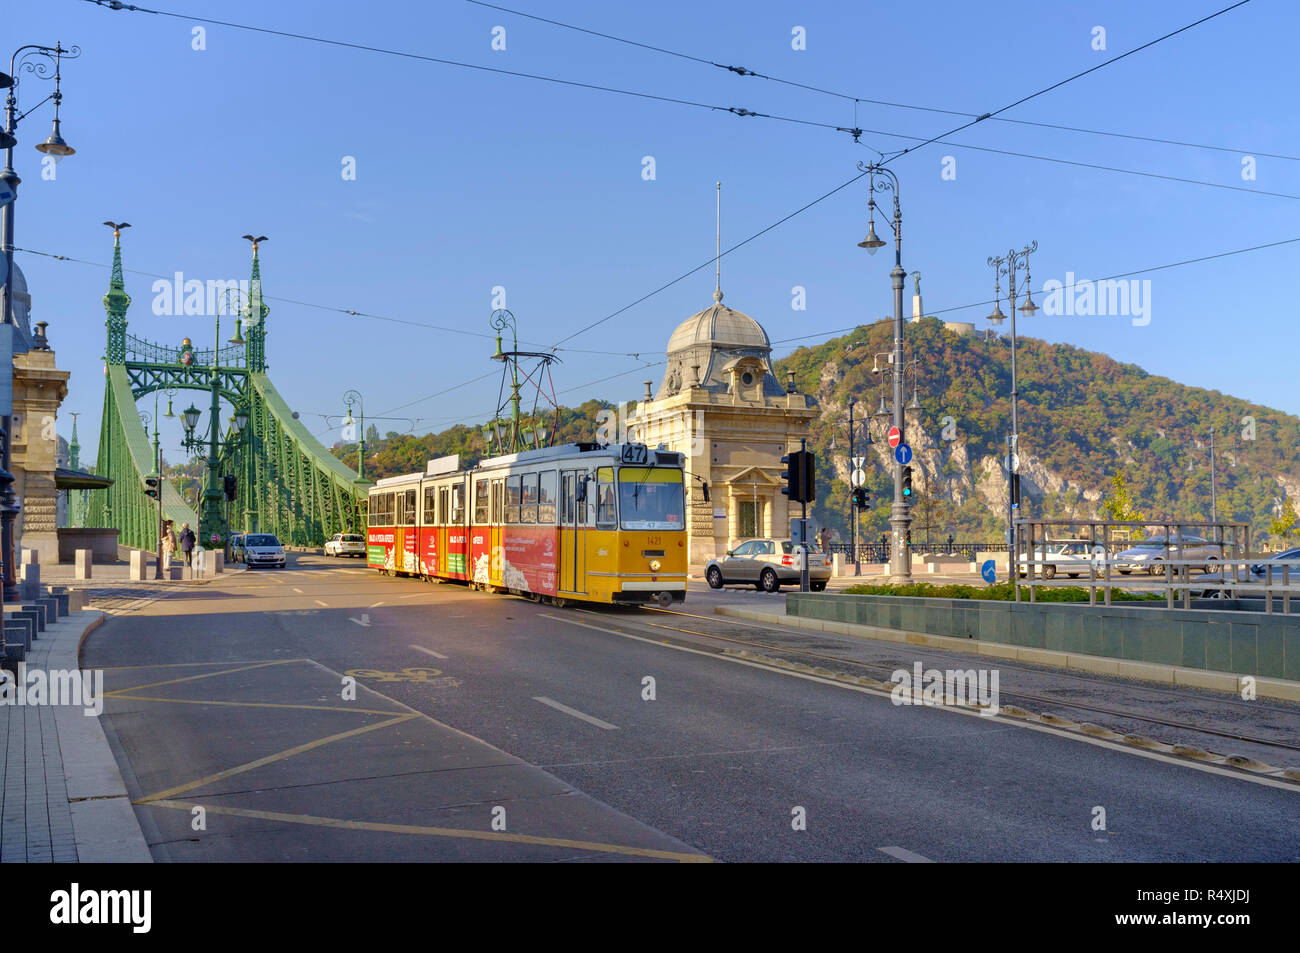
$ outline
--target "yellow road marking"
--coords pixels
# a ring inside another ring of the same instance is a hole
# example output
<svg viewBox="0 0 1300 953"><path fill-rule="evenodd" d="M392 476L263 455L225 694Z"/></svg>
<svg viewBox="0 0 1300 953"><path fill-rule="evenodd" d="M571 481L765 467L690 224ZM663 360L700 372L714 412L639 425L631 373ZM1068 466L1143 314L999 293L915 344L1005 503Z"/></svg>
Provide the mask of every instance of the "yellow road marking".
<svg viewBox="0 0 1300 953"><path fill-rule="evenodd" d="M375 710L335 706L303 704L257 702L246 702L215 700L170 698L130 695L116 696L122 700L129 700L167 703L237 707L334 711L358 714L389 715L396 714L393 710Z"/></svg>
<svg viewBox="0 0 1300 953"><path fill-rule="evenodd" d="M117 696L124 693L141 689L202 679L241 672L263 667L282 664L289 660L276 660L244 665L240 667L150 683L115 690L103 693L107 696Z"/></svg>
<svg viewBox="0 0 1300 953"><path fill-rule="evenodd" d="M373 731L413 719L416 715L402 714L382 722L360 727L311 741L208 776L149 795L134 802L139 804L180 794L211 783L298 755L330 743Z"/></svg>
<svg viewBox="0 0 1300 953"><path fill-rule="evenodd" d="M209 813L341 829L477 840L504 843L527 844L668 860L686 863L710 863L713 859L705 855L587 841L509 833L370 822L209 805L202 806ZM150 806L156 806L188 811L199 805L190 802L159 800L148 802Z"/></svg>
<svg viewBox="0 0 1300 953"><path fill-rule="evenodd" d="M178 663L158 663L150 665L120 666L97 666L96 670L109 671L142 669L209 666L214 665L230 665L232 660L221 660L223 661ZM261 662L280 662L285 661L302 662L308 660L300 658L294 659L254 660L243 660L238 664L249 664Z"/></svg>

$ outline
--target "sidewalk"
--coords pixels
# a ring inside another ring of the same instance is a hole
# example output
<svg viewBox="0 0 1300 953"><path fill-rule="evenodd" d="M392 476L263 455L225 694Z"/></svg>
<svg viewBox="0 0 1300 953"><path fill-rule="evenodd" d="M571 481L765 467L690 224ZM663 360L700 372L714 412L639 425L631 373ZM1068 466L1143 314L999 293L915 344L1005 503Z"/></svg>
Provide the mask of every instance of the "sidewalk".
<svg viewBox="0 0 1300 953"><path fill-rule="evenodd" d="M81 706L0 704L0 862L151 862L152 858L130 802L120 772L97 717L88 717ZM25 663L27 672L77 671L80 642L105 619L100 611L78 611L48 624L33 642Z"/></svg>

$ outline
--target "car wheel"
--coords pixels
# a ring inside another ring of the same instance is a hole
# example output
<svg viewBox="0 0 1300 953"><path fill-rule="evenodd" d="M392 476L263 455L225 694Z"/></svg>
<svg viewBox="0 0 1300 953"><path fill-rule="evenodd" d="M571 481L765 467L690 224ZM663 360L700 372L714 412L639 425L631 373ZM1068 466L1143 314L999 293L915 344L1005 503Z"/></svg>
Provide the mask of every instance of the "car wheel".
<svg viewBox="0 0 1300 953"><path fill-rule="evenodd" d="M760 577L759 586L763 591L770 593L780 592L780 582L774 570L770 569L764 569Z"/></svg>
<svg viewBox="0 0 1300 953"><path fill-rule="evenodd" d="M711 589L719 589L723 588L724 582L720 569L716 566L710 566L706 572L706 580Z"/></svg>
<svg viewBox="0 0 1300 953"><path fill-rule="evenodd" d="M1044 579L1049 580L1053 579L1056 574L1056 567L1053 565L1048 565L1044 567L1043 575Z"/></svg>
<svg viewBox="0 0 1300 953"><path fill-rule="evenodd" d="M1147 571L1152 576L1162 575L1164 571L1163 560L1154 560Z"/></svg>
<svg viewBox="0 0 1300 953"><path fill-rule="evenodd" d="M820 592L825 591L827 584L826 582L814 582L810 584L811 591Z"/></svg>
<svg viewBox="0 0 1300 953"><path fill-rule="evenodd" d="M1214 572L1215 564L1218 560L1214 557L1209 557L1203 568L1203 571L1208 574Z"/></svg>

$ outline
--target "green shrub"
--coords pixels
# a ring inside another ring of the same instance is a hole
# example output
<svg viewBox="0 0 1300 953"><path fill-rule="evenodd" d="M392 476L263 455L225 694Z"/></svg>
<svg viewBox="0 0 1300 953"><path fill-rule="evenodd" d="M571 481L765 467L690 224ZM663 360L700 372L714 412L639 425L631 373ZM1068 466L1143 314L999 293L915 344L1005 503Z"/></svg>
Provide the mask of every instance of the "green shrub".
<svg viewBox="0 0 1300 953"><path fill-rule="evenodd" d="M958 599L974 599L998 601L1014 601L1014 592L1010 582L999 583L989 586L978 586L954 584L946 585L936 585L922 582L905 585L857 585L841 590L846 594L853 594ZM1089 589L1080 587L1038 587L1036 597L1038 602L1089 602ZM1112 601L1158 601L1165 597L1156 593L1137 593L1116 588L1112 590ZM1021 586L1021 597L1024 602L1029 600L1029 587Z"/></svg>

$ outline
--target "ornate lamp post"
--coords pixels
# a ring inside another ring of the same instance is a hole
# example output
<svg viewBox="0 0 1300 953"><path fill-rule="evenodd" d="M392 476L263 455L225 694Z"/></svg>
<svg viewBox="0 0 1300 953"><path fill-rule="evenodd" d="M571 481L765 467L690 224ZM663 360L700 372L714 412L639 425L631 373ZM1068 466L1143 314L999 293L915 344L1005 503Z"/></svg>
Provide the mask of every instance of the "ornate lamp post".
<svg viewBox="0 0 1300 953"><path fill-rule="evenodd" d="M58 159L76 153L61 136L59 112L61 101L61 61L63 57L74 58L80 54L79 46L67 50L57 43L55 47L32 44L19 47L11 56L9 74L0 73L0 89L7 89L4 131L0 133L0 147L5 149L5 166L0 172L0 239L3 245L4 267L0 279L3 283L3 305L0 311L0 329L15 344L21 346L16 334L17 321L14 309L14 227L15 201L21 180L13 168L13 151L17 126L32 110L17 115L17 93L22 72L42 78L54 77L54 91L47 99L53 102L55 111L51 136L34 147L40 152ZM12 384L10 380L4 386L6 391L0 398L4 413L0 420L0 562L3 574L0 589L4 603L19 601L16 573L14 519L19 511L12 488L14 478L11 472ZM0 622L0 660L5 656L3 626Z"/></svg>
<svg viewBox="0 0 1300 953"><path fill-rule="evenodd" d="M865 239L857 245L873 254L886 243L878 238L874 230L874 213L877 207L873 196L876 191L892 191L892 218L887 220L895 235L895 264L890 274L894 296L894 334L893 367L903 368L903 337L904 333L903 294L905 273L901 264L901 246L902 224L898 178L892 171L875 163L864 165L858 162L859 170L869 175L869 231ZM905 543L910 522L909 507L903 496L903 471L901 465L894 464L894 497L890 519L893 543L890 556L890 581L905 583L912 581L910 553ZM894 373L893 422L901 434L906 434L902 374ZM883 181L876 182L878 175Z"/></svg>
<svg viewBox="0 0 1300 953"><path fill-rule="evenodd" d="M345 427L353 425L352 408L355 403L358 407L360 422L357 428L358 440L358 463L357 470L359 479L364 479L364 454L365 450L364 419L364 408L362 394L357 389L350 389L342 396L348 408L347 417L344 422Z"/></svg>
<svg viewBox="0 0 1300 953"><path fill-rule="evenodd" d="M1005 256L987 258L987 262L995 271L995 310L987 319L994 325L1000 325L1007 316L1000 310L1000 276L1008 279L1008 295L1011 325L1011 430L1008 440L1008 514L1009 574L1015 571L1011 568L1017 564L1017 543L1014 522L1020 508L1019 454L1018 439L1018 391L1017 368L1016 303L1019 291L1023 289L1026 294L1026 301L1018 310L1026 316L1032 316L1038 309L1032 298L1029 269L1029 255L1037 250L1038 244L1033 240L1019 251L1009 250ZM1017 282L1018 271L1024 269L1024 283ZM1015 586L1016 601L1019 601L1019 587Z"/></svg>

